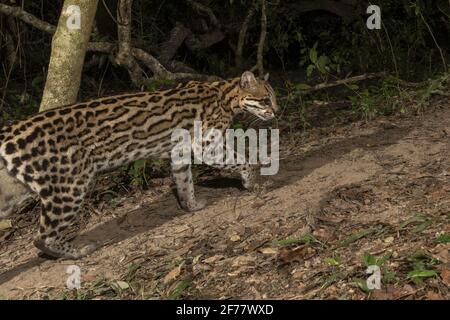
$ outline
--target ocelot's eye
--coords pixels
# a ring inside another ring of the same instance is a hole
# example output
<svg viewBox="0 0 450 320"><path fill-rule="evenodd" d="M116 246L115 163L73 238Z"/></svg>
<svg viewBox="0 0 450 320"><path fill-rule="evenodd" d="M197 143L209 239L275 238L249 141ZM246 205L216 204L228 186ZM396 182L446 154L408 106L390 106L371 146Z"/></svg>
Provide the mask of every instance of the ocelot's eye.
<svg viewBox="0 0 450 320"><path fill-rule="evenodd" d="M272 102L270 98L265 98L263 102L265 102L263 103L269 106L272 106Z"/></svg>

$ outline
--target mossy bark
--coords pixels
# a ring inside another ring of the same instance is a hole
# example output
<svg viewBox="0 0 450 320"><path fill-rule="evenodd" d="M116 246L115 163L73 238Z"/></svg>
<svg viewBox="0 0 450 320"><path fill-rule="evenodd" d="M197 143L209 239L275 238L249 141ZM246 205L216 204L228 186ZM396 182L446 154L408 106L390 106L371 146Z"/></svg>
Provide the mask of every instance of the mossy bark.
<svg viewBox="0 0 450 320"><path fill-rule="evenodd" d="M49 64L46 83L40 107L40 111L46 110L69 104L76 102L80 84L83 65L87 46L90 36L93 24L98 2L97 0L65 0L56 31L53 37L52 43L51 56ZM73 19L73 14L67 9L71 6L78 6L80 14L80 28L68 28L68 19Z"/></svg>

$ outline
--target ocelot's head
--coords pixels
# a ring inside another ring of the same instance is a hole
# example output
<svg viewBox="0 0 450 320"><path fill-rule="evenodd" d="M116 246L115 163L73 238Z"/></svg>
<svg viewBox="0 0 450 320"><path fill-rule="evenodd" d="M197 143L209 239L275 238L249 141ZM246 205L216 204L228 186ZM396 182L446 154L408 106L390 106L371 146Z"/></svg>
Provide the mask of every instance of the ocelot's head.
<svg viewBox="0 0 450 320"><path fill-rule="evenodd" d="M273 89L267 81L268 79L268 74L262 79L257 79L252 72L247 71L242 74L240 80L239 107L242 111L246 111L254 115L263 120L268 120L273 119L278 108L275 93Z"/></svg>

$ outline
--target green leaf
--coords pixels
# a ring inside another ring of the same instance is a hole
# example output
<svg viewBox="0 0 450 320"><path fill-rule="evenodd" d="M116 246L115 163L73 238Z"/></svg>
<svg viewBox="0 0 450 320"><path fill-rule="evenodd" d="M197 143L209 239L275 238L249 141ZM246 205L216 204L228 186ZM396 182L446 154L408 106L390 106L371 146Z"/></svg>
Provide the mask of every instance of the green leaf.
<svg viewBox="0 0 450 320"><path fill-rule="evenodd" d="M426 278L433 277L437 276L437 272L433 270L414 270L410 272L409 272L407 276L407 278L411 279L420 278Z"/></svg>
<svg viewBox="0 0 450 320"><path fill-rule="evenodd" d="M368 293L371 291L368 287L367 285L367 281L359 278L355 278L357 279L354 279L354 281L363 292Z"/></svg>
<svg viewBox="0 0 450 320"><path fill-rule="evenodd" d="M44 81L44 80L43 76L39 74L40 75L38 75L32 79L31 85L33 88L41 90L41 85Z"/></svg>
<svg viewBox="0 0 450 320"><path fill-rule="evenodd" d="M384 254L382 258L378 259L376 264L379 266L381 266L392 257L393 253L393 251L389 251Z"/></svg>
<svg viewBox="0 0 450 320"><path fill-rule="evenodd" d="M412 223L418 220L417 219L416 217L415 217L411 217L413 218L410 218L402 222L399 226L399 230L403 230L407 226Z"/></svg>
<svg viewBox="0 0 450 320"><path fill-rule="evenodd" d="M397 276L395 272L396 271L384 270L382 278L383 283L387 284L392 283L396 280Z"/></svg>
<svg viewBox="0 0 450 320"><path fill-rule="evenodd" d="M243 125L241 123L237 122L233 124L233 129L236 129L234 130L239 129L243 129Z"/></svg>
<svg viewBox="0 0 450 320"><path fill-rule="evenodd" d="M431 225L432 225L432 220L427 220L423 222L416 227L415 227L413 231L417 233L419 233L426 229L427 228Z"/></svg>
<svg viewBox="0 0 450 320"><path fill-rule="evenodd" d="M170 300L175 300L179 298L184 290L189 286L190 282L187 280L181 280L170 294L169 297Z"/></svg>
<svg viewBox="0 0 450 320"><path fill-rule="evenodd" d="M130 288L130 286L127 282L118 280L120 281L118 281L110 283L111 288L115 291L115 292L120 293Z"/></svg>
<svg viewBox="0 0 450 320"><path fill-rule="evenodd" d="M145 166L145 159L141 159L132 163L128 172L130 176L131 176L134 178L138 178L142 172L142 171Z"/></svg>
<svg viewBox="0 0 450 320"><path fill-rule="evenodd" d="M364 253L363 258L363 262L365 266L376 265L381 267L382 265L392 257L392 251L387 251L382 257L378 259L374 256L367 252Z"/></svg>
<svg viewBox="0 0 450 320"><path fill-rule="evenodd" d="M307 234L300 238L289 238L281 240L275 240L273 243L280 246L287 246L301 244L308 244L316 242L318 242L317 239L313 236L309 234Z"/></svg>
<svg viewBox="0 0 450 320"><path fill-rule="evenodd" d="M12 223L10 219L5 219L7 220L0 220L0 230L9 229L7 228L12 228Z"/></svg>
<svg viewBox="0 0 450 320"><path fill-rule="evenodd" d="M420 232L427 228L427 227L431 225L431 219L427 216L422 214L418 214L406 220L399 225L399 230L401 230L405 229L408 225L413 224L419 224L419 225L415 227L413 231L416 232Z"/></svg>
<svg viewBox="0 0 450 320"><path fill-rule="evenodd" d="M338 247L346 246L354 242L371 234L375 232L377 230L373 229L367 229L353 234L346 238L342 240L338 241L337 246Z"/></svg>
<svg viewBox="0 0 450 320"><path fill-rule="evenodd" d="M448 233L446 234L440 235L440 236L436 238L436 242L441 243L449 243L450 241L450 233Z"/></svg>
<svg viewBox="0 0 450 320"><path fill-rule="evenodd" d="M318 69L321 73L326 73L327 71L327 65L329 62L329 60L326 56L322 55L321 55L318 60L316 65Z"/></svg>
<svg viewBox="0 0 450 320"><path fill-rule="evenodd" d="M336 266L340 265L340 261L338 261L338 259L328 257L324 259L324 262L329 265Z"/></svg>
<svg viewBox="0 0 450 320"><path fill-rule="evenodd" d="M310 59L313 64L317 64L317 51L315 47L314 45L314 47L310 49L309 54Z"/></svg>
<svg viewBox="0 0 450 320"><path fill-rule="evenodd" d="M307 68L306 72L307 74L308 79L312 74L313 70L314 71L316 67L315 65L309 65Z"/></svg>
<svg viewBox="0 0 450 320"><path fill-rule="evenodd" d="M365 252L363 256L363 261L365 266L377 265L377 261L375 257L376 256L374 256L367 252Z"/></svg>

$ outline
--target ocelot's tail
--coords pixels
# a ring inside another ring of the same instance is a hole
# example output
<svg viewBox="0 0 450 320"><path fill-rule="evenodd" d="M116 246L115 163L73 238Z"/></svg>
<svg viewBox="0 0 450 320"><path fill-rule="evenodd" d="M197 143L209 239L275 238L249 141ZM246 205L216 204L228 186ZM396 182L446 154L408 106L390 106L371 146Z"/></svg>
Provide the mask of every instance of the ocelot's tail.
<svg viewBox="0 0 450 320"><path fill-rule="evenodd" d="M15 211L20 210L29 201L33 199L32 192L29 191L26 186L19 181L13 177L9 175L5 167L3 159L2 160L0 156L0 219L6 218L10 214Z"/></svg>

